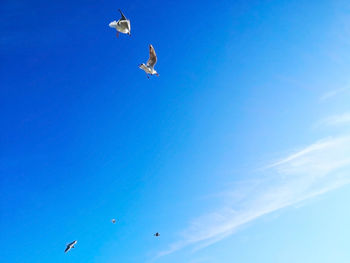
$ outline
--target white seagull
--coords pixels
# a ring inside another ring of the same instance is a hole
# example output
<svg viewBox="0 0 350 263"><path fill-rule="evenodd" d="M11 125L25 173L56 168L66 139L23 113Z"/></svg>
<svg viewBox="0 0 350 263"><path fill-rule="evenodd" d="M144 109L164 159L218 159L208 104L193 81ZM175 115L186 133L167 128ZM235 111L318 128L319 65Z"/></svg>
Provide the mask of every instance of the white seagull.
<svg viewBox="0 0 350 263"><path fill-rule="evenodd" d="M76 240L72 242L68 244L67 244L66 248L64 252L67 253L70 249L74 248L74 246L77 242L77 240Z"/></svg>
<svg viewBox="0 0 350 263"><path fill-rule="evenodd" d="M157 62L157 57L154 49L152 45L150 43L149 48L149 58L146 65L143 63L139 65L139 69L140 68L146 72L147 78L149 78L149 74L159 76L159 75L155 69L154 68L154 67Z"/></svg>
<svg viewBox="0 0 350 263"><path fill-rule="evenodd" d="M116 219L113 219L111 220L114 225L116 223Z"/></svg>
<svg viewBox="0 0 350 263"><path fill-rule="evenodd" d="M110 23L109 22L109 27L114 28L118 31L117 32L116 36L119 37L119 32L130 35L131 36L130 30L131 32L130 20L127 19L124 15L120 9L119 8L120 15L121 13L121 17L118 21L114 21Z"/></svg>

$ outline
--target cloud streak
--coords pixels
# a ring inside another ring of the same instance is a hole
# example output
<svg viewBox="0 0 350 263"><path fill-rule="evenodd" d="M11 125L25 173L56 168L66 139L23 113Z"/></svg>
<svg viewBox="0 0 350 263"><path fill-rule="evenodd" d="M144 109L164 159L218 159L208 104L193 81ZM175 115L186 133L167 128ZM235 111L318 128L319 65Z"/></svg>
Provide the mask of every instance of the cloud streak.
<svg viewBox="0 0 350 263"><path fill-rule="evenodd" d="M346 136L325 138L285 157L267 166L259 175L259 183L254 185L254 191L248 191L240 194L245 197L239 200L233 199L230 203L230 192L226 196L225 204L218 210L199 217L192 221L184 231L180 240L172 244L165 250L160 252L157 257L168 255L188 246L194 246L195 249L200 249L215 243L235 233L240 227L265 215L295 204L310 198L315 197L350 183L350 136ZM232 189L232 193L236 193L240 189Z"/></svg>
<svg viewBox="0 0 350 263"><path fill-rule="evenodd" d="M322 102L323 102L329 99L339 95L345 92L349 91L349 88L347 87L343 87L345 88L341 88L330 91L325 93L320 97L319 101Z"/></svg>
<svg viewBox="0 0 350 263"><path fill-rule="evenodd" d="M324 119L319 122L318 125L325 126L336 126L350 124L350 112L346 112L346 113L331 116Z"/></svg>

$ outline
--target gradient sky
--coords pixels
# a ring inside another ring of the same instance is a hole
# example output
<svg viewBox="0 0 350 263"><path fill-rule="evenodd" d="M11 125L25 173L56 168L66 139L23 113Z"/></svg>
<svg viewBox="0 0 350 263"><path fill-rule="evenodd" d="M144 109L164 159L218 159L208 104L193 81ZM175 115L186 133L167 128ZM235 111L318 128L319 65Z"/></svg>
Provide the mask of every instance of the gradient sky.
<svg viewBox="0 0 350 263"><path fill-rule="evenodd" d="M2 0L0 4L0 110L1 118L0 141L0 262L89 262L230 263L234 262L261 263L281 262L350 263L349 236L350 164L350 2L345 0L175 1L32 1ZM148 44L153 44L158 56L156 68L160 75L149 80L137 65L148 60ZM121 35L118 40L108 23L119 18L119 7L131 21L132 36ZM78 239L76 248L64 255L65 244ZM157 230L162 235L158 238L152 237ZM118 219L116 224L111 223L112 218Z"/></svg>

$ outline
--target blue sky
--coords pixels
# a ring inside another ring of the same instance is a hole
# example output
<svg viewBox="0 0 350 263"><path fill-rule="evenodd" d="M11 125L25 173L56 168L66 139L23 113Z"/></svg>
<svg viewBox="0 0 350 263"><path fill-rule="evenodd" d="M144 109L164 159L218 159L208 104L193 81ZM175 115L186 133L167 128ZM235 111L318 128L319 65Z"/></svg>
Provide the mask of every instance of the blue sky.
<svg viewBox="0 0 350 263"><path fill-rule="evenodd" d="M350 200L350 71L350 4L346 1L136 1L129 2L107 1L5 1L0 3L0 100L1 125L0 134L0 228L0 262L187 262L191 263L272 262L349 262L349 219L348 204ZM118 40L108 23L118 18L119 7L131 21L132 36L121 35ZM156 68L160 75L149 80L137 66L148 59L148 44L152 44L158 56ZM76 248L64 255L65 244L78 239ZM111 224L111 218L117 218L118 224ZM158 230L160 238L152 237Z"/></svg>

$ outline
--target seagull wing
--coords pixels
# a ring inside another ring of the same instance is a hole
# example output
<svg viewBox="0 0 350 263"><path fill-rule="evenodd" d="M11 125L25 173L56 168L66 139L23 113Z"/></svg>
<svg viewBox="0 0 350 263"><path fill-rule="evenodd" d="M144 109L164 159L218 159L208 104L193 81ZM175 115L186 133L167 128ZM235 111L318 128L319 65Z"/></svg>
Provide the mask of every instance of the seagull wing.
<svg viewBox="0 0 350 263"><path fill-rule="evenodd" d="M154 49L152 45L149 45L149 58L147 62L147 66L149 66L154 67L154 66L157 62L157 57Z"/></svg>
<svg viewBox="0 0 350 263"><path fill-rule="evenodd" d="M124 28L130 29L130 21L128 20L119 20L119 25Z"/></svg>
<svg viewBox="0 0 350 263"><path fill-rule="evenodd" d="M75 241L73 241L67 244L67 246L71 247L75 245L77 243L76 239Z"/></svg>
<svg viewBox="0 0 350 263"><path fill-rule="evenodd" d="M122 16L120 20L128 20L126 18L120 9L117 10L120 12L121 16Z"/></svg>
<svg viewBox="0 0 350 263"><path fill-rule="evenodd" d="M66 253L67 252L71 249L70 245L68 244L64 252Z"/></svg>

